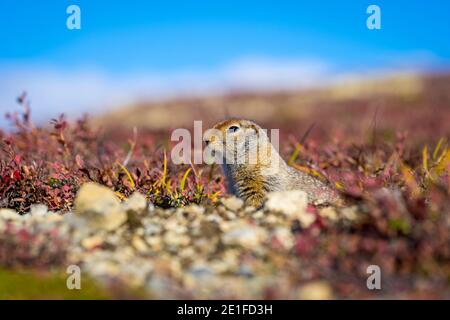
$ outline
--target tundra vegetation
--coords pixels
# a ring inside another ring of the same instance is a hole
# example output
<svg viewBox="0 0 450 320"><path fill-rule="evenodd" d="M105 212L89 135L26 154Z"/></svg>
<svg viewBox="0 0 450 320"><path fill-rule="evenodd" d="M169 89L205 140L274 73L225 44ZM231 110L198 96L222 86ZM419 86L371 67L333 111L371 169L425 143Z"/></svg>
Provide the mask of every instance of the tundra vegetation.
<svg viewBox="0 0 450 320"><path fill-rule="evenodd" d="M28 97L22 94L7 116L12 126L0 132L0 279L0 297L16 297L10 288L23 287L19 297L76 297L77 293L65 291L64 272L69 264L80 264L87 290L80 289L79 297L98 298L112 297L239 298L450 298L450 78L447 74L422 77L408 76L377 82L298 92L232 94L219 97L181 99L149 105L145 104L100 116L69 121L62 115L43 125L33 125ZM193 126L193 120L204 120L204 127L228 116L253 119L266 128L280 128L280 152L291 166L332 182L347 200L347 206L340 208L319 208L302 203L300 194L274 194L262 209L247 208L237 199L228 197L220 168L213 165L176 165L170 161L171 133L174 128ZM379 266L382 274L382 290L367 290L367 268L371 265ZM33 287L46 279L48 283L40 296ZM35 276L46 272L44 279Z"/></svg>

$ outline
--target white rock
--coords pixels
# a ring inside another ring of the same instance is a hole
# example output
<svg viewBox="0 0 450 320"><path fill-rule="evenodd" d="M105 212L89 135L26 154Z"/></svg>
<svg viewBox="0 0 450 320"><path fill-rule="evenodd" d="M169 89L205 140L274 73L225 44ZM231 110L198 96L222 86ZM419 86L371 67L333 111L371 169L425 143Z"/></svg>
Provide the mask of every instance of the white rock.
<svg viewBox="0 0 450 320"><path fill-rule="evenodd" d="M341 213L344 218L348 220L353 221L357 219L358 217L357 211L357 207L356 206L352 206L350 207L346 207L342 209L341 208Z"/></svg>
<svg viewBox="0 0 450 320"><path fill-rule="evenodd" d="M300 223L303 228L307 228L313 224L316 220L316 216L313 214L305 211L300 213L299 213L297 217Z"/></svg>
<svg viewBox="0 0 450 320"><path fill-rule="evenodd" d="M119 276L119 268L118 264L111 260L101 259L95 259L98 257L92 256L87 256L86 260L84 263L84 269L95 278L105 278L103 277L111 278Z"/></svg>
<svg viewBox="0 0 450 320"><path fill-rule="evenodd" d="M128 212L133 212L139 214L143 214L148 209L147 204L147 200L144 195L138 192L134 192L123 204L123 209Z"/></svg>
<svg viewBox="0 0 450 320"><path fill-rule="evenodd" d="M329 300L334 298L333 294L332 289L329 284L325 281L314 281L304 285L298 290L296 298L300 300Z"/></svg>
<svg viewBox="0 0 450 320"><path fill-rule="evenodd" d="M162 229L162 227L158 224L153 223L150 221L146 221L144 224L144 234L148 236L157 235L161 233Z"/></svg>
<svg viewBox="0 0 450 320"><path fill-rule="evenodd" d="M142 287L145 283L146 280L153 269L152 264L142 259L135 257L133 260L120 263L119 266L120 267L119 271L120 273L119 278L125 283L132 287Z"/></svg>
<svg viewBox="0 0 450 320"><path fill-rule="evenodd" d="M237 214L232 211L227 210L224 214L226 218L226 219L231 220L235 220L237 216L235 215Z"/></svg>
<svg viewBox="0 0 450 320"><path fill-rule="evenodd" d="M144 240L140 237L135 235L132 239L132 245L138 252L143 253L147 252L148 248L148 247Z"/></svg>
<svg viewBox="0 0 450 320"><path fill-rule="evenodd" d="M72 212L66 212L62 217L64 224L65 224L75 229L81 230L82 229L86 228L87 221L84 219L83 219L78 215Z"/></svg>
<svg viewBox="0 0 450 320"><path fill-rule="evenodd" d="M292 248L294 244L294 238L290 229L285 227L277 227L273 232L273 236L278 240L283 247L284 249L288 250Z"/></svg>
<svg viewBox="0 0 450 320"><path fill-rule="evenodd" d="M11 209L3 208L1 208L0 211L0 218L6 220L19 220L23 218L20 214L15 211Z"/></svg>
<svg viewBox="0 0 450 320"><path fill-rule="evenodd" d="M307 195L305 192L298 190L294 190L290 191L284 191L272 192L267 195L267 200L265 204L265 208L269 210L280 212L284 214L289 217L296 216L299 212L303 212L306 210L308 202L307 201Z"/></svg>
<svg viewBox="0 0 450 320"><path fill-rule="evenodd" d="M75 213L80 216L86 219L91 227L100 229L111 230L116 229L126 221L127 217L126 213L122 208L119 200L113 191L108 188L92 182L82 185L75 199Z"/></svg>
<svg viewBox="0 0 450 320"><path fill-rule="evenodd" d="M85 249L90 250L103 244L104 240L104 236L97 234L96 235L92 235L94 236L84 238L81 242L82 245Z"/></svg>
<svg viewBox="0 0 450 320"><path fill-rule="evenodd" d="M42 204L35 204L31 206L29 214L32 216L38 217L42 217L46 215L48 213L48 209L46 205Z"/></svg>
<svg viewBox="0 0 450 320"><path fill-rule="evenodd" d="M320 210L319 213L322 217L326 218L332 221L336 221L338 220L338 216L336 211L334 208L330 207L325 207Z"/></svg>
<svg viewBox="0 0 450 320"><path fill-rule="evenodd" d="M177 283L172 279L168 276L156 274L150 277L147 281L145 286L148 292L151 292L154 297L161 299L167 299L167 297L173 296L173 288L177 288Z"/></svg>
<svg viewBox="0 0 450 320"><path fill-rule="evenodd" d="M298 219L302 226L302 227L307 228L315 221L316 217L312 214L305 212L308 204L307 194L300 190L293 190L289 191L281 191L269 193L267 196L267 200L265 204L265 210L279 212L285 215L286 217L294 219Z"/></svg>
<svg viewBox="0 0 450 320"><path fill-rule="evenodd" d="M190 215L195 216L200 216L204 214L205 210L205 208L201 206L194 204L192 204L182 208L182 211L187 213Z"/></svg>
<svg viewBox="0 0 450 320"><path fill-rule="evenodd" d="M229 210L235 212L242 208L244 204L243 200L236 197L229 197L221 200L221 203Z"/></svg>
<svg viewBox="0 0 450 320"><path fill-rule="evenodd" d="M225 245L234 245L239 246L250 249L258 247L266 238L266 234L265 230L260 227L249 225L238 225L235 227L233 227L222 235L222 240Z"/></svg>
<svg viewBox="0 0 450 320"><path fill-rule="evenodd" d="M172 231L168 231L163 235L164 243L167 245L174 248L176 247L185 246L189 245L190 241L190 239L188 236L176 233Z"/></svg>
<svg viewBox="0 0 450 320"><path fill-rule="evenodd" d="M264 218L264 214L263 210L259 210L255 212L252 215L252 217L255 219L259 219L257 220Z"/></svg>

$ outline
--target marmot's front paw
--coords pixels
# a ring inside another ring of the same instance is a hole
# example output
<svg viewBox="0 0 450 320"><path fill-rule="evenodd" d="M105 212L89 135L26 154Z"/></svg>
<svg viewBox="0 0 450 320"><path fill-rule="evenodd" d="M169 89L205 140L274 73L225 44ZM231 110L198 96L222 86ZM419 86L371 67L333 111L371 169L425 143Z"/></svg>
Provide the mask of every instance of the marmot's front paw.
<svg viewBox="0 0 450 320"><path fill-rule="evenodd" d="M263 205L265 200L264 196L256 194L254 194L246 199L245 198L245 203L247 206L251 206L257 209L261 208Z"/></svg>

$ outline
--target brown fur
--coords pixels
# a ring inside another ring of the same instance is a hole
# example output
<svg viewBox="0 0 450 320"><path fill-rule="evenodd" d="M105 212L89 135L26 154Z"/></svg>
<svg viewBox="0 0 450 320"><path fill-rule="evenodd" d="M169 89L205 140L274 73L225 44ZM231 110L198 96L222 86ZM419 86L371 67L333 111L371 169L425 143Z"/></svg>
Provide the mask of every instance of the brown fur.
<svg viewBox="0 0 450 320"><path fill-rule="evenodd" d="M309 202L317 204L335 203L340 200L338 194L329 185L306 173L297 170L287 165L272 145L263 131L256 123L248 120L230 119L218 123L212 128L220 131L221 135L212 134L207 139L208 147L218 152L228 151L236 158L239 150L248 159L250 153L256 149L264 151L257 153L255 162L223 164L223 170L227 179L229 192L245 200L247 204L257 207L262 206L267 192L289 190L301 190L306 192ZM228 134L238 145L226 145L225 138ZM229 132L231 125L240 127L236 132ZM247 144L247 140L252 142Z"/></svg>

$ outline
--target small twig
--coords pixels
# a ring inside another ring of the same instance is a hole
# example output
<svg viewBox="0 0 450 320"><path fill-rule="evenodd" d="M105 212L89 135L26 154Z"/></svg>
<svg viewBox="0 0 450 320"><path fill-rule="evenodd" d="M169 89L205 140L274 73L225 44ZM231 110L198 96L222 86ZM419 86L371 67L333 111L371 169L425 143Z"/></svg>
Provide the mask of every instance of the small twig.
<svg viewBox="0 0 450 320"><path fill-rule="evenodd" d="M379 107L377 106L375 110L372 122L372 148L375 148L376 144L377 126L377 119Z"/></svg>
<svg viewBox="0 0 450 320"><path fill-rule="evenodd" d="M190 166L192 169L197 180L199 178L199 174L194 164L190 161L188 162L190 162Z"/></svg>
<svg viewBox="0 0 450 320"><path fill-rule="evenodd" d="M26 91L22 91L24 92L18 97L17 96L17 101L22 108L23 108L23 112L22 116L24 128L33 128L33 125L31 121L31 113L30 102Z"/></svg>
<svg viewBox="0 0 450 320"><path fill-rule="evenodd" d="M127 165L131 158L135 148L137 140L137 136L138 132L136 125L133 129L133 140L129 140L130 145L130 149L125 159L122 163L123 166L127 166Z"/></svg>
<svg viewBox="0 0 450 320"><path fill-rule="evenodd" d="M313 122L305 132L300 140L300 144L303 145L310 133L313 129L315 127L316 123L314 121L314 124Z"/></svg>

